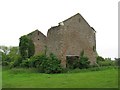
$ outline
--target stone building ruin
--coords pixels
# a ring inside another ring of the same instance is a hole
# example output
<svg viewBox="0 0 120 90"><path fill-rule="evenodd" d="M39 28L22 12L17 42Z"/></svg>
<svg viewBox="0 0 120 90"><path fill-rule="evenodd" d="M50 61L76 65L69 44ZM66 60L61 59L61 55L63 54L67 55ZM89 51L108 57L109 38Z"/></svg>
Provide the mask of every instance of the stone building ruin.
<svg viewBox="0 0 120 90"><path fill-rule="evenodd" d="M74 57L79 56L82 50L84 50L85 56L87 56L92 65L96 63L96 55L97 57L96 48L96 32L87 22L78 12L77 14L69 18L64 21L60 22L58 26L51 27L48 31L46 36L43 34L38 30L33 31L33 32L28 34L32 40L35 46L35 55L45 51L46 46L47 48L47 54L52 53L54 53L61 61L61 63L62 67L66 68L67 60L66 58L69 57Z"/></svg>

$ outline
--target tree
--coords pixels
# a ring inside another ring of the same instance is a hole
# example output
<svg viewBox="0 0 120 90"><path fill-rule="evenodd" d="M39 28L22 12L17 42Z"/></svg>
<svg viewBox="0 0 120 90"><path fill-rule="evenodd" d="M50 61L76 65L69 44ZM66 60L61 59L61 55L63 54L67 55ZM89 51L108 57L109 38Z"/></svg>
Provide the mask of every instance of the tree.
<svg viewBox="0 0 120 90"><path fill-rule="evenodd" d="M9 53L10 49L9 47L5 46L0 46L0 51L4 53L6 55Z"/></svg>
<svg viewBox="0 0 120 90"><path fill-rule="evenodd" d="M29 58L34 55L35 49L34 45L32 41L28 36L25 35L21 37L20 40L19 47L20 55L21 55L23 59Z"/></svg>
<svg viewBox="0 0 120 90"><path fill-rule="evenodd" d="M120 66L120 58L115 58L115 64L118 66Z"/></svg>
<svg viewBox="0 0 120 90"><path fill-rule="evenodd" d="M6 46L0 46L0 54L1 58L0 58L2 62L2 65L8 65L10 61L9 55L8 55L10 51L10 48Z"/></svg>
<svg viewBox="0 0 120 90"><path fill-rule="evenodd" d="M10 52L9 53L10 55L14 55L19 54L19 47L18 46L14 47L16 46L12 47L10 47Z"/></svg>
<svg viewBox="0 0 120 90"><path fill-rule="evenodd" d="M105 59L101 56L97 56L96 59L98 64L100 61L105 61Z"/></svg>

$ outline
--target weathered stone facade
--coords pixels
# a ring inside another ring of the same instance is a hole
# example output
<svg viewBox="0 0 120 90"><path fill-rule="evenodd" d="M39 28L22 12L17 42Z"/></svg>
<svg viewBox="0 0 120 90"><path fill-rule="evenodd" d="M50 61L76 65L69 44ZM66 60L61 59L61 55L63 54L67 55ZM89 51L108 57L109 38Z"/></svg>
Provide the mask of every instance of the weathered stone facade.
<svg viewBox="0 0 120 90"><path fill-rule="evenodd" d="M52 52L53 53L61 60L61 65L64 67L66 67L66 56L79 56L82 50L84 50L85 54L89 59L92 65L93 64L96 62L96 43L95 30L91 27L90 26L82 16L79 13L75 15L60 23L59 24L58 26L52 27L48 30L47 37L40 33L39 35L36 34L40 31L35 31L31 37L35 45L35 53L44 52L42 51L46 48L44 47L47 46L48 54ZM39 41L38 39L39 37Z"/></svg>
<svg viewBox="0 0 120 90"><path fill-rule="evenodd" d="M36 30L28 34L28 35L32 40L35 46L35 55L39 54L40 53L44 53L45 48L46 44L46 36L38 30Z"/></svg>

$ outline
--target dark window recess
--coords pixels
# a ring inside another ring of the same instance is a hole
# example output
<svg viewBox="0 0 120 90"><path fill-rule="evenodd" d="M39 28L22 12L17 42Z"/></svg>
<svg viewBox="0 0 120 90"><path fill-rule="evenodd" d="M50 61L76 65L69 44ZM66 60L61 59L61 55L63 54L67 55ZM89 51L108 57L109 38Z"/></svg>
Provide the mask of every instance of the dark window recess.
<svg viewBox="0 0 120 90"><path fill-rule="evenodd" d="M75 55L67 55L66 58L67 62L66 66L67 64L67 68L74 68L73 65L76 61L77 59L78 61L79 56Z"/></svg>
<svg viewBox="0 0 120 90"><path fill-rule="evenodd" d="M39 40L39 39L38 38L38 40Z"/></svg>

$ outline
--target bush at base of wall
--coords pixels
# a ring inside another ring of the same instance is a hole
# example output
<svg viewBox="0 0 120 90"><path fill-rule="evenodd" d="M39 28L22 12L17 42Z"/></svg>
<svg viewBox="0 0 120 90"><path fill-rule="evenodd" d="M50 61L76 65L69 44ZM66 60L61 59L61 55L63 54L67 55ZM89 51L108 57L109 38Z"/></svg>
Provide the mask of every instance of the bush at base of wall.
<svg viewBox="0 0 120 90"><path fill-rule="evenodd" d="M51 53L49 57L48 57L44 60L42 62L39 67L39 68L42 72L49 73L58 73L62 72L62 69L60 63L61 63L59 59L58 61L58 59L55 55Z"/></svg>
<svg viewBox="0 0 120 90"><path fill-rule="evenodd" d="M55 55L51 53L49 56L49 57L44 54L34 56L30 58L26 58L24 61L23 59L21 64L20 62L20 67L29 68L38 68L39 72L44 73L58 73L62 72L61 63L59 59L58 61L58 59Z"/></svg>

